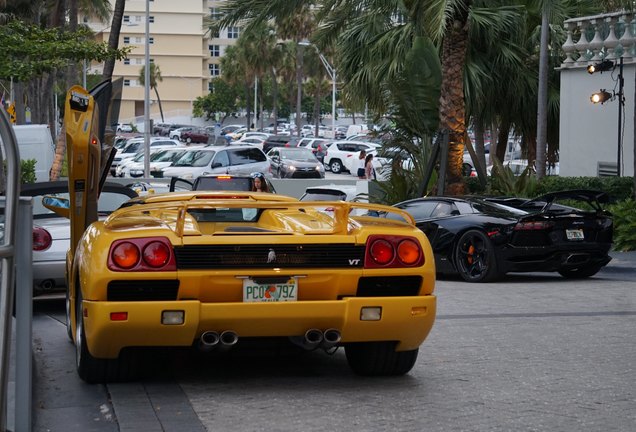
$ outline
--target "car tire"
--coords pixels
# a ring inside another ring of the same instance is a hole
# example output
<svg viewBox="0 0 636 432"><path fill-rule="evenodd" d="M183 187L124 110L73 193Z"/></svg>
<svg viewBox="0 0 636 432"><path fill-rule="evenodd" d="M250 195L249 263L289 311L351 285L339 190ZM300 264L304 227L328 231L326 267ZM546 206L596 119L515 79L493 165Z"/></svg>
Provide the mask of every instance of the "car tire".
<svg viewBox="0 0 636 432"><path fill-rule="evenodd" d="M395 351L396 342L364 342L362 343L353 343L345 345L345 352L348 364L354 373L364 376L392 376L403 375L409 372L413 367L416 361L418 354L418 349L399 352Z"/></svg>
<svg viewBox="0 0 636 432"><path fill-rule="evenodd" d="M581 267L564 269L559 269L558 273L565 278L570 279L581 279L590 277L594 275L600 271L603 266L599 265L589 265Z"/></svg>
<svg viewBox="0 0 636 432"><path fill-rule="evenodd" d="M341 173L343 169L342 162L338 159L334 159L330 161L329 166L332 173L337 174Z"/></svg>
<svg viewBox="0 0 636 432"><path fill-rule="evenodd" d="M88 350L84 326L82 308L82 297L80 289L78 285L77 290L75 319L76 317L76 333L75 337L76 353L76 365L78 374L81 379L90 384L128 381L134 378L135 374L133 369L134 361L133 353L122 350L118 358L114 359L104 359L93 357Z"/></svg>
<svg viewBox="0 0 636 432"><path fill-rule="evenodd" d="M191 137L187 137L186 140L186 141L188 144L192 143L192 139Z"/></svg>
<svg viewBox="0 0 636 432"><path fill-rule="evenodd" d="M499 276L494 248L491 240L486 234L478 230L468 230L459 239L455 247L453 260L456 270L463 279L468 282L490 282L496 280Z"/></svg>
<svg viewBox="0 0 636 432"><path fill-rule="evenodd" d="M67 334L71 342L73 342L73 329L71 315L70 289L71 288L67 287L66 292L65 300L66 308L66 322Z"/></svg>

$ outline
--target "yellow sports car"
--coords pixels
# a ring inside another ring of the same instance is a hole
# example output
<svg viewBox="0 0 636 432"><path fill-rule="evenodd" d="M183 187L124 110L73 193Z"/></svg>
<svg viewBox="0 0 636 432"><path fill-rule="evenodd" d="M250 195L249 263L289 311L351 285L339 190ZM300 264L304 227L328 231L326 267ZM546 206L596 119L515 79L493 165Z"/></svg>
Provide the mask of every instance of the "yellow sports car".
<svg viewBox="0 0 636 432"><path fill-rule="evenodd" d="M334 350L343 346L352 370L363 375L398 375L407 373L414 365L419 348L433 326L435 315L435 262L429 242L408 213L395 207L347 202L302 202L294 198L268 193L233 191L203 191L177 192L133 198L102 221L94 216L100 186L98 166L109 168L108 158L99 159L106 147L101 145L93 96L77 86L70 89L67 101L66 129L69 152L69 199L44 197L43 205L72 220L71 247L67 256L67 324L70 337L75 341L77 366L80 377L90 383L134 379L135 347L197 347L206 351L232 347L245 338L284 338L307 349ZM357 215L369 211L397 213L403 220L382 219Z"/></svg>
<svg viewBox="0 0 636 432"><path fill-rule="evenodd" d="M81 238L70 270L69 325L78 350L77 364L80 377L92 383L128 378L130 355L120 355L123 348L145 346L188 346L195 344L204 350L234 345L243 337L285 337L309 349L344 346L349 364L355 372L367 375L394 375L408 373L416 360L418 349L434 323L436 301L433 292L435 281L434 259L428 241L405 211L379 205L336 202L301 202L293 198L266 193L190 192L153 195L133 199L103 221L93 222ZM399 212L408 222L349 215L352 210L360 209Z"/></svg>

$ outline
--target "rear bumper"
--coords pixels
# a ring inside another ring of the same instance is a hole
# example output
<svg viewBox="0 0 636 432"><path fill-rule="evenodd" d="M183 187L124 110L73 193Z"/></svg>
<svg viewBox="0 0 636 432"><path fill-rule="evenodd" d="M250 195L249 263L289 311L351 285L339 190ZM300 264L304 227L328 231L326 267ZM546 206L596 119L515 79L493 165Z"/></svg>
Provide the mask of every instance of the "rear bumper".
<svg viewBox="0 0 636 432"><path fill-rule="evenodd" d="M85 328L89 350L93 356L100 358L115 358L123 347L142 346L190 346L205 331L235 331L239 337L259 337L302 336L308 329L315 328L323 330L331 328L341 331L342 343L374 341L398 341L397 351L416 349L424 340L432 328L436 313L436 296L430 295L408 297L352 297L341 300L323 301L267 303L202 303L197 300L161 302L105 302L83 301ZM182 310L185 314L185 322L181 325L161 325L162 311ZM366 306L382 307L382 315L379 321L361 321L360 310ZM110 321L110 314L114 312L128 312L128 318L124 321Z"/></svg>
<svg viewBox="0 0 636 432"><path fill-rule="evenodd" d="M583 266L603 266L610 262L609 250L611 245L607 244L601 244L595 248L590 248L583 245L574 245L568 248L513 248L502 251L500 261L502 266L501 270L505 272L547 271L557 271L561 269L575 268Z"/></svg>

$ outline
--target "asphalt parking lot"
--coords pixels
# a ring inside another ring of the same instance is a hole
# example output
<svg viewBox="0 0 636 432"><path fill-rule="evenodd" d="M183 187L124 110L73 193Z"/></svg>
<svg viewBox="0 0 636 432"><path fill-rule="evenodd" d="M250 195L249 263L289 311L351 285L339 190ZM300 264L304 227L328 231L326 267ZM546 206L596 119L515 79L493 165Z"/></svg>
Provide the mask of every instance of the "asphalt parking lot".
<svg viewBox="0 0 636 432"><path fill-rule="evenodd" d="M34 321L34 350L33 431L327 431L347 429L358 431L398 430L457 431L632 431L636 420L636 252L614 254L614 260L594 278L577 281L546 273L512 275L501 282L489 284L469 284L453 279L437 281L438 315L435 327L421 348L415 368L406 377L370 379L352 375L341 350L331 357L320 351L297 357L276 353L240 354L213 359L190 353L154 358L148 366L155 370L148 378L131 384L89 385L79 381L74 369L74 351L65 334L63 302L36 305Z"/></svg>

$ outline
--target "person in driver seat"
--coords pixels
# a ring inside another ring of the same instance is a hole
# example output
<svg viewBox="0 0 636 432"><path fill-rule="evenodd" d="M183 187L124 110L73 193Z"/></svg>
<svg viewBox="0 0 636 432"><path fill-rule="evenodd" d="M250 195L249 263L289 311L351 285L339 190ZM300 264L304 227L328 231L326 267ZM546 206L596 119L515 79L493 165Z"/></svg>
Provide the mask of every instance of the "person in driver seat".
<svg viewBox="0 0 636 432"><path fill-rule="evenodd" d="M266 181L263 173L258 172L252 174L253 179L252 190L252 191L259 192L270 192Z"/></svg>

